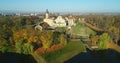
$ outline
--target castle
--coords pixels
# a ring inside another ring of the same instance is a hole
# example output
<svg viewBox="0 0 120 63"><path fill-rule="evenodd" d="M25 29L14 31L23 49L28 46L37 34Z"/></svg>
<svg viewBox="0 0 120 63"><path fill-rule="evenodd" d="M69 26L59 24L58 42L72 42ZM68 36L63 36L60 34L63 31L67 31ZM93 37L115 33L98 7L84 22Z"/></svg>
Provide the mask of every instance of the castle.
<svg viewBox="0 0 120 63"><path fill-rule="evenodd" d="M54 27L61 27L72 26L74 23L73 19L70 18L70 19L66 17L66 19L65 19L61 16L59 15L55 20L53 16L53 18L49 18L49 13L47 9L46 11L45 17L43 21L44 22L46 22L49 26ZM68 22L68 26L67 24Z"/></svg>

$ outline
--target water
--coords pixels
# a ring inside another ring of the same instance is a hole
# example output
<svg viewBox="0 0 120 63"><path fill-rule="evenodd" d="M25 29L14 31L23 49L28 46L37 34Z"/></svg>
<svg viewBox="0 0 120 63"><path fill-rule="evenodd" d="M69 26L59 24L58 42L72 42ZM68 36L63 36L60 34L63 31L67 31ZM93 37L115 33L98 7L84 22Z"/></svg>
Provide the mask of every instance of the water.
<svg viewBox="0 0 120 63"><path fill-rule="evenodd" d="M0 63L37 63L34 58L30 55L21 54L13 53L1 53L0 51Z"/></svg>
<svg viewBox="0 0 120 63"><path fill-rule="evenodd" d="M87 52L83 52L66 61L63 63L120 63L120 53L119 53L115 51L110 49L106 50L98 51L91 51L88 49L87 48Z"/></svg>

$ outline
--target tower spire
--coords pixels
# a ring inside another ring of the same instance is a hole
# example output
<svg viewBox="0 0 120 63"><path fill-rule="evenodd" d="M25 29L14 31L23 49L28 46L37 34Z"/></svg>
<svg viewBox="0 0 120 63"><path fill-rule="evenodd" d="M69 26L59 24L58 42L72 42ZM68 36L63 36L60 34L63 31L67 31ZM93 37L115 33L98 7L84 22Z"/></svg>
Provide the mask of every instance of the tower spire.
<svg viewBox="0 0 120 63"><path fill-rule="evenodd" d="M50 14L49 13L48 8L47 10L46 8L46 13Z"/></svg>
<svg viewBox="0 0 120 63"><path fill-rule="evenodd" d="M45 18L48 19L49 17L49 12L47 8L46 11Z"/></svg>

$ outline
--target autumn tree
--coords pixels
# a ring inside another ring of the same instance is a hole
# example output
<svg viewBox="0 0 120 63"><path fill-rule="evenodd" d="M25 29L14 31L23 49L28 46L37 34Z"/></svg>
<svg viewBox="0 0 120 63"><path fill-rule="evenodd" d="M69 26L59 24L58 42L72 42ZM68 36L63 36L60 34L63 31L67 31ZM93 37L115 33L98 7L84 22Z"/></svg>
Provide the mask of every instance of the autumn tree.
<svg viewBox="0 0 120 63"><path fill-rule="evenodd" d="M43 31L41 34L40 39L44 48L46 48L46 49L50 47L52 43L53 39L53 32L51 31Z"/></svg>
<svg viewBox="0 0 120 63"><path fill-rule="evenodd" d="M110 39L110 35L109 37L108 33L102 33L104 34L100 35L98 42L98 45L99 49L103 50L108 48L107 45Z"/></svg>

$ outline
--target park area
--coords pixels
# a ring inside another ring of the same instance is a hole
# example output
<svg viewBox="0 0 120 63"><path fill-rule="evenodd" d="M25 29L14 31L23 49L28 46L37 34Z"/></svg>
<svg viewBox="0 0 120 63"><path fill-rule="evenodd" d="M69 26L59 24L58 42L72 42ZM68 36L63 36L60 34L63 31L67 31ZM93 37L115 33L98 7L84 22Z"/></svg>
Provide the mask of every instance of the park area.
<svg viewBox="0 0 120 63"><path fill-rule="evenodd" d="M119 35L116 33L119 33L117 28L113 26L108 29L116 34L111 34L111 32L110 33L105 31L106 32L101 32L94 30L98 27L90 27L84 23L80 23L77 21L76 20L76 25L71 27L71 31L69 35L67 28L68 27L59 27L51 30L51 29L36 30L34 29L35 25L33 25L37 22L39 22L39 18L30 16L28 17L22 16L18 17L12 16L0 16L0 56L0 63L9 63L10 61L13 63L20 63L18 62L25 63L81 63L79 62L86 63L109 63L120 63L119 59L120 57L120 46L118 45L117 44ZM92 49L91 46L97 46L97 48ZM44 25L44 24L42 25L46 27L48 27ZM111 39L115 38L114 39L114 40ZM90 23L89 25L91 26ZM97 34L100 33L102 34ZM113 41L115 42L110 42Z"/></svg>

